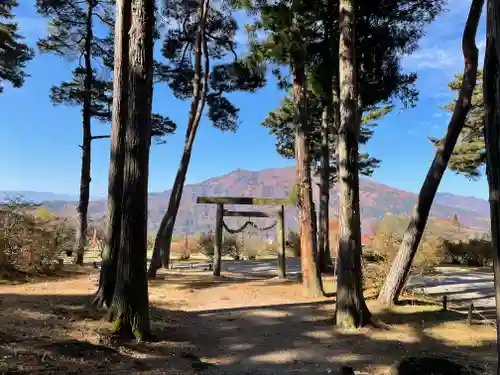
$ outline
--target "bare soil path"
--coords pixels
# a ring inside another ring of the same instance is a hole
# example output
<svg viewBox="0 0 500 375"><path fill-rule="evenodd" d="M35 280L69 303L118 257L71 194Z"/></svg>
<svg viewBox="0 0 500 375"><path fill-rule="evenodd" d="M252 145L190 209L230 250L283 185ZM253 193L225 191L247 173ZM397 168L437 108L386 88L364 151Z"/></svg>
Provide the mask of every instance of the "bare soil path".
<svg viewBox="0 0 500 375"><path fill-rule="evenodd" d="M87 308L88 296L96 290L97 274L90 267L86 273L67 279L18 285L0 285L0 373L21 374L202 374L286 374L290 373L337 374L342 365L352 366L360 374L386 374L393 363L406 356L430 354L451 357L465 364L475 364L490 372L494 361L495 330L484 325L467 326L462 315L453 312L441 313L438 306L418 304L402 306L389 310L380 309L373 301L368 305L380 320L392 325L389 330L365 329L353 332L337 331L332 325L334 298L311 300L303 297L301 287L293 280L282 281L269 277L246 276L226 272L224 277L214 280L206 271L162 272L159 279L150 283L151 316L157 341L150 343L117 343L109 338L110 324L103 320L104 313ZM327 291L334 291L334 281L326 279Z"/></svg>

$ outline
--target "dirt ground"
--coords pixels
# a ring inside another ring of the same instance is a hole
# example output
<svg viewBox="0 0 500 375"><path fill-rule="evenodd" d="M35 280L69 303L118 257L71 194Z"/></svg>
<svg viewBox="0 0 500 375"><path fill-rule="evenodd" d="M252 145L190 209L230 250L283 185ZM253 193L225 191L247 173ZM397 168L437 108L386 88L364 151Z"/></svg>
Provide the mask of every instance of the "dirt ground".
<svg viewBox="0 0 500 375"><path fill-rule="evenodd" d="M0 373L5 374L199 374L286 374L290 373L337 374L342 365L352 366L358 374L386 374L395 362L406 356L425 355L449 357L469 366L477 366L477 373L492 373L495 347L495 328L477 323L469 327L460 313L440 311L440 307L419 302L414 302L389 310L379 308L374 301L368 301L369 307L378 319L390 325L387 329L368 328L350 332L336 330L332 324L334 297L312 300L303 297L301 286L294 280L281 281L277 279L227 274L215 281L207 272L166 272L150 284L151 315L153 332L157 340L149 343L118 343L109 338L110 324L102 319L106 312L88 308L89 297L96 289L98 273L89 267L73 277L49 281L37 281L16 285L0 284ZM327 292L335 292L334 281L328 278L325 283Z"/></svg>

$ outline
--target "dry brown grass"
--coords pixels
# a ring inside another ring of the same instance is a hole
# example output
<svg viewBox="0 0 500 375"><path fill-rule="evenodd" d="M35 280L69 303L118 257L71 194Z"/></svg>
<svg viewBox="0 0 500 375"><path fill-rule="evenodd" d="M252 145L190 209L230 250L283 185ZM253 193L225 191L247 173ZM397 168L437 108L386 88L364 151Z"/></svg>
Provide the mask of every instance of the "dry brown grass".
<svg viewBox="0 0 500 375"><path fill-rule="evenodd" d="M486 235L472 229L464 227L452 220L430 218L427 224L416 255L412 263L415 268L426 269L442 264L449 264L453 261L461 261L467 259L475 260L478 265L482 265L491 251L489 239L475 240L470 238ZM369 241L369 247L375 253L384 257L388 263L391 263L399 249L403 236L409 222L409 217L385 216L382 220L378 221L375 228L375 232Z"/></svg>
<svg viewBox="0 0 500 375"><path fill-rule="evenodd" d="M206 272L164 272L150 286L151 313L153 330L159 340L151 343L118 343L109 339L110 324L101 319L103 312L87 308L88 295L96 290L97 274L87 268L86 273L75 278L25 284L0 286L1 302L0 371L15 370L17 374L66 374L70 373L129 374L193 374L204 368L203 374L219 373L236 374L280 374L292 372L325 373L330 369L334 375L341 365L348 365L363 373L384 374L394 362L406 356L428 354L451 357L466 363L475 363L490 370L494 362L495 329L483 325L467 326L463 316L452 312L442 313L439 306L420 304L401 306L391 309L382 309L373 300L367 303L378 318L390 325L388 330L366 328L350 332L336 330L332 325L334 298L311 300L304 297L301 286L293 280L281 281L277 279L250 277L227 273L215 280ZM335 290L334 278L327 278L325 283L328 293Z"/></svg>
<svg viewBox="0 0 500 375"><path fill-rule="evenodd" d="M62 219L45 210L29 204L15 201L0 205L0 273L12 273L16 271L47 273L56 269L62 253L71 248L74 240L74 227L69 220Z"/></svg>

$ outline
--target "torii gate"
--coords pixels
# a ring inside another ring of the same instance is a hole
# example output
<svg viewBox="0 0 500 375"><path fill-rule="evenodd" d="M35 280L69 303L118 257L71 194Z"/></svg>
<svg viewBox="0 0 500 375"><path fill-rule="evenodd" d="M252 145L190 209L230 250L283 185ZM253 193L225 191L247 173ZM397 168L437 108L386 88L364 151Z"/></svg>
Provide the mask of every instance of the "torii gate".
<svg viewBox="0 0 500 375"><path fill-rule="evenodd" d="M223 209L225 204L236 205L277 205L278 209L276 215L277 225L278 253L278 278L286 278L285 234L284 206L293 204L289 199L267 198L237 197L217 197L201 196L197 198L197 203L202 204L217 204L214 246L213 271L213 276L220 276L221 268L222 246L222 240L223 220L224 216L231 217L246 217L265 218L272 217L275 215L260 211L232 211Z"/></svg>

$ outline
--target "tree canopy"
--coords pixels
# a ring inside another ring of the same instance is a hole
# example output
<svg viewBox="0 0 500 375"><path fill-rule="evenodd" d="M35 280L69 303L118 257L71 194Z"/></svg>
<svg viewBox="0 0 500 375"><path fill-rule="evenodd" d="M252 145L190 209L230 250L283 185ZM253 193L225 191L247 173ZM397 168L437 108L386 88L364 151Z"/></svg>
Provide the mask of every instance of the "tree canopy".
<svg viewBox="0 0 500 375"><path fill-rule="evenodd" d="M365 1L357 1L356 10L356 56L358 75L358 88L363 110L367 111L383 102L388 102L392 99L400 99L404 105L414 105L419 96L414 84L417 77L415 73L403 73L401 65L402 56L414 52L418 47L418 42L424 33L424 26L432 21L442 9L444 0L410 0L400 1L396 0L384 1ZM253 57L258 60L263 60L280 65L287 65L291 48L296 47L301 49L305 52L308 71L314 71L321 61L322 41L326 22L317 22L333 17L331 24L334 30L331 42L333 51L338 50L338 13L331 9L338 9L338 1L312 2L294 1L294 12L299 12L301 23L296 40L292 40L290 1L284 0L273 2L244 0L240 1L234 0L236 6L247 9L257 16L248 27ZM287 71L274 66L273 71L277 77L281 87L289 87ZM257 36L265 34L264 41ZM332 56L338 60L338 53Z"/></svg>
<svg viewBox="0 0 500 375"><path fill-rule="evenodd" d="M34 56L33 50L24 42L24 38L19 33L19 29L18 25L15 21L15 17L12 10L19 5L16 0L0 0L0 93L2 93L4 88L3 82L6 81L11 83L13 87L18 88L22 87L27 76L25 70L27 62L31 60Z"/></svg>
<svg viewBox="0 0 500 375"><path fill-rule="evenodd" d="M423 34L423 26L432 21L442 8L443 1L419 0L395 1L386 1L382 8L379 1L367 1L357 2L356 15L356 56L358 75L358 89L361 111L368 115L364 118L359 140L362 145L369 140L374 130L374 122L391 111L396 99L406 106L414 106L418 98L418 93L414 84L417 77L415 73L403 73L401 65L401 57L414 51L417 47L417 42ZM306 55L309 82L308 99L308 113L311 123L311 130L308 135L312 162L319 167L321 142L321 121L324 104L322 97L324 89L325 70L334 68L332 74L338 77L338 23L338 12L334 12L331 8L338 9L338 1L329 1L321 2L305 2L298 5L301 16L300 43ZM238 2L238 6L253 10L258 15L252 25L248 27L251 43L253 58L260 61L269 61L279 66L273 66L273 72L276 76L281 87L286 89L290 87L287 69L283 69L278 65L287 65L291 48L297 43L291 39L290 3L284 0L271 3L266 1ZM264 120L263 125L270 128L270 133L278 136L276 141L278 152L285 157L294 157L294 120L295 112L293 100L289 96L282 101L279 107ZM360 156L359 162L362 173L371 174L380 161L365 154ZM336 129L337 124L331 123L329 138L331 154L335 159ZM325 46L326 27L334 28L329 40L330 46ZM330 160L331 177L335 176L335 160ZM259 30L267 36L264 40L257 38ZM324 61L329 53L331 61ZM325 48L329 49L325 55Z"/></svg>
<svg viewBox="0 0 500 375"><path fill-rule="evenodd" d="M92 118L100 122L110 123L112 111L114 48L114 0L94 0L86 7L81 3L68 0L37 0L37 10L43 16L49 18L50 33L47 37L38 41L38 47L42 53L52 53L79 61L78 65L74 68L72 80L51 88L50 97L54 105L83 106L87 92L85 85L85 79L87 75L87 68L81 64L82 57L87 53L85 41L88 36L91 45L89 53L91 57L90 114ZM152 134L159 143L164 142L164 137L174 132L177 125L167 117L154 113L152 119L153 130ZM88 23L83 21L90 15ZM108 138L106 134L97 138Z"/></svg>
<svg viewBox="0 0 500 375"><path fill-rule="evenodd" d="M472 97L471 108L468 114L463 128L448 165L449 169L465 176L473 180L475 180L482 176L486 161L486 154L484 138L484 121L485 123L483 92L483 74L482 70L478 70L477 81ZM457 74L452 82L447 85L456 95L460 91L463 74ZM455 105L455 99L441 108L451 113ZM430 137L435 147L439 147L442 143L442 139Z"/></svg>
<svg viewBox="0 0 500 375"><path fill-rule="evenodd" d="M226 95L240 91L253 92L265 85L266 81L263 69L238 56L235 38L238 26L230 8L223 3L218 3L209 6L205 28L208 74L208 87L206 99L208 107L208 117L215 127L223 131L235 131L239 125L238 118L239 109L234 106ZM197 26L199 19L196 15L198 10L198 2L193 0L176 0L174 1L165 1L161 11L163 22L168 25L161 50L164 60L156 64L155 69L156 80L167 84L172 90L175 97L184 100L193 97L193 79L195 74L194 57L194 50Z"/></svg>
<svg viewBox="0 0 500 375"><path fill-rule="evenodd" d="M271 112L268 116L261 124L270 129L269 133L276 136L276 148L279 154L286 158L294 158L295 140L295 110L293 101L290 97L286 97L275 111ZM317 95L310 91L308 98L308 113L312 125L310 131L307 135L311 160L316 174L319 173L321 152L320 152L322 136L321 135L322 105ZM373 134L374 129L377 125L376 121L380 119L392 110L392 106L383 106L385 107L376 108L366 113L362 120L362 126L359 141L360 144L366 144ZM370 176L379 165L381 161L366 154L360 154L359 162L360 173ZM336 149L337 135L335 131L329 133L329 147L331 151L330 170L330 178L331 182L336 181L337 163L335 149ZM330 127L335 130L333 125Z"/></svg>

